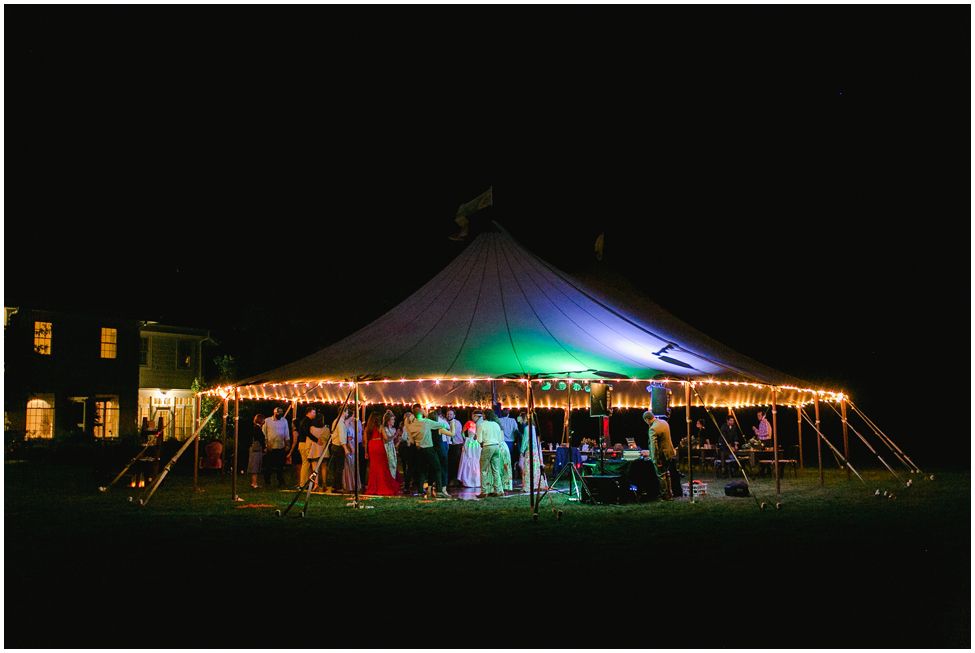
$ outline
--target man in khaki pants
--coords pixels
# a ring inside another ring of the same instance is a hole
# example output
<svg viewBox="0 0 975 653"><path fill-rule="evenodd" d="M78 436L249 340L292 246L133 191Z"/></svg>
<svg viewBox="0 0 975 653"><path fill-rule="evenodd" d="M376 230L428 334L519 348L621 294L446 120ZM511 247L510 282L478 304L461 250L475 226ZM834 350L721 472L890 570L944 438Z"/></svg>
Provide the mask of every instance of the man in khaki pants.
<svg viewBox="0 0 975 653"><path fill-rule="evenodd" d="M665 421L656 417L652 412L646 411L643 415L643 419L648 425L650 458L653 462L660 489L659 501L673 501L673 495L667 479L666 472L671 460L676 454L671 439L669 424Z"/></svg>

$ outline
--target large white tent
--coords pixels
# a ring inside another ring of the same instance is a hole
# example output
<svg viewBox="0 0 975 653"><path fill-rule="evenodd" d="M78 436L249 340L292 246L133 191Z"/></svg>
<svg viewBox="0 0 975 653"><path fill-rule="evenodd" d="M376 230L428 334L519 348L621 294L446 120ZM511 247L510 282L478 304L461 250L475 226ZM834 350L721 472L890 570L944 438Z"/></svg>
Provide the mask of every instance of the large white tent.
<svg viewBox="0 0 975 653"><path fill-rule="evenodd" d="M589 380L612 383L615 407L648 407L650 384L674 388L672 405L681 406L689 396L692 404L713 406L802 405L817 398L832 401L844 397L840 391L815 387L752 360L715 341L669 314L626 282L604 271L581 277L567 275L525 249L493 221L454 261L406 300L365 327L329 347L287 365L242 381L238 386L241 399L272 399L303 402L343 402L353 382L358 383L360 404L488 405L492 389L509 406L526 406L526 380L535 379L535 404L539 407L588 407L586 394L542 390L547 379L572 379L581 389Z"/></svg>

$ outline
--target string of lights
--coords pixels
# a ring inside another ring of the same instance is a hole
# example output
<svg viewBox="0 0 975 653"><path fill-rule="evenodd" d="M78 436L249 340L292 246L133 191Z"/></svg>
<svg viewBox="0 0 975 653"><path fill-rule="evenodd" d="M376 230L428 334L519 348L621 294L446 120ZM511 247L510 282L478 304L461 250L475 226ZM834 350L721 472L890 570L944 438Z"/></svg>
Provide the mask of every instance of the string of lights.
<svg viewBox="0 0 975 653"><path fill-rule="evenodd" d="M486 407L491 405L490 393L483 392L477 397L448 396L465 385L473 387L480 383L494 383L499 393L509 389L507 385L526 388L514 395L504 394L504 404L510 408L527 409L527 383L537 384L535 408L584 410L589 408L588 400L580 396L575 402L569 389L577 393L590 392L590 383L605 382L607 379L575 378L553 379L531 379L479 377L439 379L433 378L368 380L359 382L360 404L373 405L408 406L417 403L431 406ZM839 402L849 398L844 392L787 385L778 386L740 381L657 379L615 379L608 385L615 390L614 409L645 409L650 403L649 388L653 385L682 385L689 383L694 389L702 389L704 396L696 392L692 406L736 409L771 405L771 399L763 396L775 391L778 405L792 407L810 405L816 401ZM353 387L354 381L312 380L294 382L239 386L240 399L247 400L282 401L300 403L342 403L342 398L329 392ZM385 396L381 389L402 384L416 384L421 387L411 389L405 398L401 392ZM199 392L200 396L212 396L234 391L233 385ZM671 406L677 408L685 407L679 393L675 393ZM715 396L715 392L731 389L735 398ZM648 384L645 393L635 397L632 392L644 384ZM434 391L446 390L447 386L453 386L442 396L434 396Z"/></svg>

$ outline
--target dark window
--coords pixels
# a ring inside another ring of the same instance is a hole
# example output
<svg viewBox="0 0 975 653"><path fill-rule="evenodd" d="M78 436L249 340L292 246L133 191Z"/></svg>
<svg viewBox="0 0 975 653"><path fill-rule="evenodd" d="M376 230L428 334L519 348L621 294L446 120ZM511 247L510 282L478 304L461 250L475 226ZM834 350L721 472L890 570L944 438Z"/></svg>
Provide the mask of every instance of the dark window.
<svg viewBox="0 0 975 653"><path fill-rule="evenodd" d="M150 339L146 337L142 337L140 340L140 366L148 366L150 358Z"/></svg>
<svg viewBox="0 0 975 653"><path fill-rule="evenodd" d="M192 369L192 363L193 343L191 340L179 339L177 342L177 358L176 365L177 369Z"/></svg>

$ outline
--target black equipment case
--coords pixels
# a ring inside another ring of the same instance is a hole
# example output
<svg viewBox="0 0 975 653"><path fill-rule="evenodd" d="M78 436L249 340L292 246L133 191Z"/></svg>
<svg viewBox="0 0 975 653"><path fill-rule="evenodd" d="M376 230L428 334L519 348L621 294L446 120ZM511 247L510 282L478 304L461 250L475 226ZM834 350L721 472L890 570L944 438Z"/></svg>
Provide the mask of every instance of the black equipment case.
<svg viewBox="0 0 975 653"><path fill-rule="evenodd" d="M731 482L725 486L725 495L733 497L749 497L749 492L747 483L743 481Z"/></svg>

